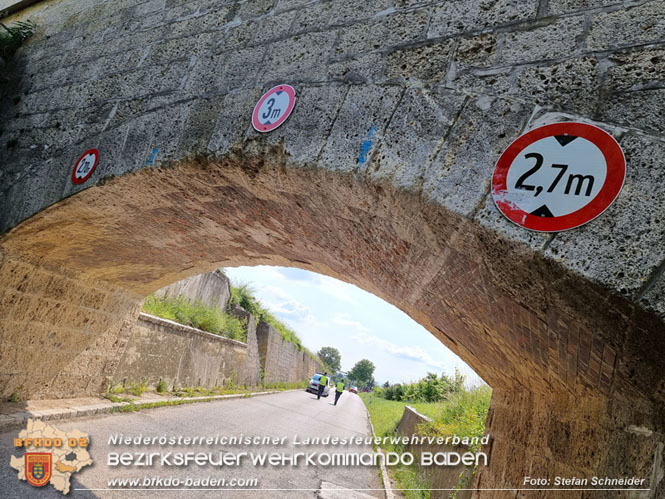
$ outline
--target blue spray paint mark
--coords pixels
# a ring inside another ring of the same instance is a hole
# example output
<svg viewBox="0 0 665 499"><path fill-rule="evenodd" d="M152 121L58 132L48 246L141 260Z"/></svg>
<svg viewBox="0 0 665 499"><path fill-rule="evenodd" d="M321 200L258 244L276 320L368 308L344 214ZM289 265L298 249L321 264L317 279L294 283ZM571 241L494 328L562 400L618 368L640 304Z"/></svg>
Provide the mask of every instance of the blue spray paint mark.
<svg viewBox="0 0 665 499"><path fill-rule="evenodd" d="M361 151L357 159L358 164L361 165L365 163L368 159L369 152L372 146L373 140L372 140L376 132L376 127L372 125L368 132L368 139L363 142L361 146Z"/></svg>
<svg viewBox="0 0 665 499"><path fill-rule="evenodd" d="M152 152L146 163L146 166L151 166L159 150L158 148L154 148Z"/></svg>

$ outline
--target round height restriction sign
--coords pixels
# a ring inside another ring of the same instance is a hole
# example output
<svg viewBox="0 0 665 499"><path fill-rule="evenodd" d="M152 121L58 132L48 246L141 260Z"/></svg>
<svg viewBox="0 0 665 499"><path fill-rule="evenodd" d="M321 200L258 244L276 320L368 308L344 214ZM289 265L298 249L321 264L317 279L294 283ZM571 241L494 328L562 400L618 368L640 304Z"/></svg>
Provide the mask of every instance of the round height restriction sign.
<svg viewBox="0 0 665 499"><path fill-rule="evenodd" d="M76 163L72 173L72 180L74 184L80 184L86 181L92 174L99 160L99 151L96 149L90 149L81 156Z"/></svg>
<svg viewBox="0 0 665 499"><path fill-rule="evenodd" d="M259 132L269 132L275 129L285 122L293 110L295 103L295 90L289 85L284 84L274 87L264 94L257 103L252 114L252 124L255 130Z"/></svg>
<svg viewBox="0 0 665 499"><path fill-rule="evenodd" d="M492 180L492 195L497 208L512 222L531 230L545 232L556 232L574 228L593 220L612 204L623 186L626 171L625 158L619 145L611 135L597 127L582 123L567 122L547 125L532 130L515 140L504 152L498 160Z"/></svg>

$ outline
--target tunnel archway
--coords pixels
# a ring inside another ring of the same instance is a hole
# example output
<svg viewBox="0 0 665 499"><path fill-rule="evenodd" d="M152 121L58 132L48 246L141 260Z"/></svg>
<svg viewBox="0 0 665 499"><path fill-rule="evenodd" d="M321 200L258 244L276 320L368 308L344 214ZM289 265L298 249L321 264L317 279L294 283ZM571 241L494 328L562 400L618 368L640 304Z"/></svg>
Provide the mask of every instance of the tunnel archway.
<svg viewBox="0 0 665 499"><path fill-rule="evenodd" d="M239 153L223 160L194 159L166 168L146 170L110 180L64 200L17 227L2 238L3 313L2 388L7 395L19 386L32 396L98 392L112 375L144 296L170 282L222 266L269 264L296 266L352 282L401 308L455 352L495 389L488 422L491 436L491 466L480 474L480 486L514 483L523 475L605 471L649 475L659 447L658 367L630 354L636 343L649 342L661 329L655 316L635 310L629 302L598 287L514 243L502 240L490 231L410 194L348 174L286 168L280 147L254 144L251 153ZM625 431L629 426L653 429L656 439ZM607 449L607 443L620 438L624 445ZM624 458L629 447L635 453L629 461Z"/></svg>
<svg viewBox="0 0 665 499"><path fill-rule="evenodd" d="M652 495L663 494L662 464L665 391L663 235L663 157L662 84L664 74L660 1L622 3L519 0L491 2L332 2L323 1L199 2L63 2L40 3L31 13L41 29L3 68L9 77L2 81L0 171L0 264L0 390L6 395L21 386L27 397L95 392L113 371L115 354L124 347L124 323L134 319L143 296L160 286L223 265L271 263L297 266L350 281L400 307L441 340L495 388L488 426L491 435L490 467L480 473L477 484L489 488L516 487L525 476L630 475L649 477ZM546 236L518 230L500 216L488 195L492 167L501 151L527 128L560 120L594 121L620 141L629 164L626 184L616 203L593 223L572 232ZM265 89L285 81L297 88L298 102L288 123L261 138L248 127L251 109ZM93 147L100 149L100 164L86 184L72 184L72 167L80 154Z"/></svg>

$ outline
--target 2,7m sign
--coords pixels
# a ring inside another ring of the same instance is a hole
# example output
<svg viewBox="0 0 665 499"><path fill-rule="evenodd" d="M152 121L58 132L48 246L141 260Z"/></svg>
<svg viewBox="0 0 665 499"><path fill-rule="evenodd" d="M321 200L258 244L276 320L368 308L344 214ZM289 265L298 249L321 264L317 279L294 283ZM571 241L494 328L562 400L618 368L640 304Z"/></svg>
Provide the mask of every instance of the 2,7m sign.
<svg viewBox="0 0 665 499"><path fill-rule="evenodd" d="M504 151L497 163L492 180L492 195L498 209L511 221L528 229L545 232L553 232L571 229L593 220L612 204L623 186L626 170L624 155L619 145L611 135L597 127L583 123L567 122L543 126L530 131L517 139Z"/></svg>

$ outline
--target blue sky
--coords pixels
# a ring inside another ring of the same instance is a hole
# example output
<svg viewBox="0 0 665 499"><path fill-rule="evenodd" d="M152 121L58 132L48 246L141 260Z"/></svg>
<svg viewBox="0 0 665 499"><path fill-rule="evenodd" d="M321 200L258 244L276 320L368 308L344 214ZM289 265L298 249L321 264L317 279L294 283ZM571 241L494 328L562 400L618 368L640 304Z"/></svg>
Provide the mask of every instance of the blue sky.
<svg viewBox="0 0 665 499"><path fill-rule="evenodd" d="M376 381L404 382L415 381L429 372L453 374L456 366L466 376L468 385L481 383L475 372L430 333L397 308L372 294L352 285L329 277L295 268L259 266L228 268L224 270L234 283L248 283L263 305L289 326L296 331L306 347L315 352L323 346L333 346L341 352L343 370L349 370L359 359L368 358L376 365L375 377Z"/></svg>

